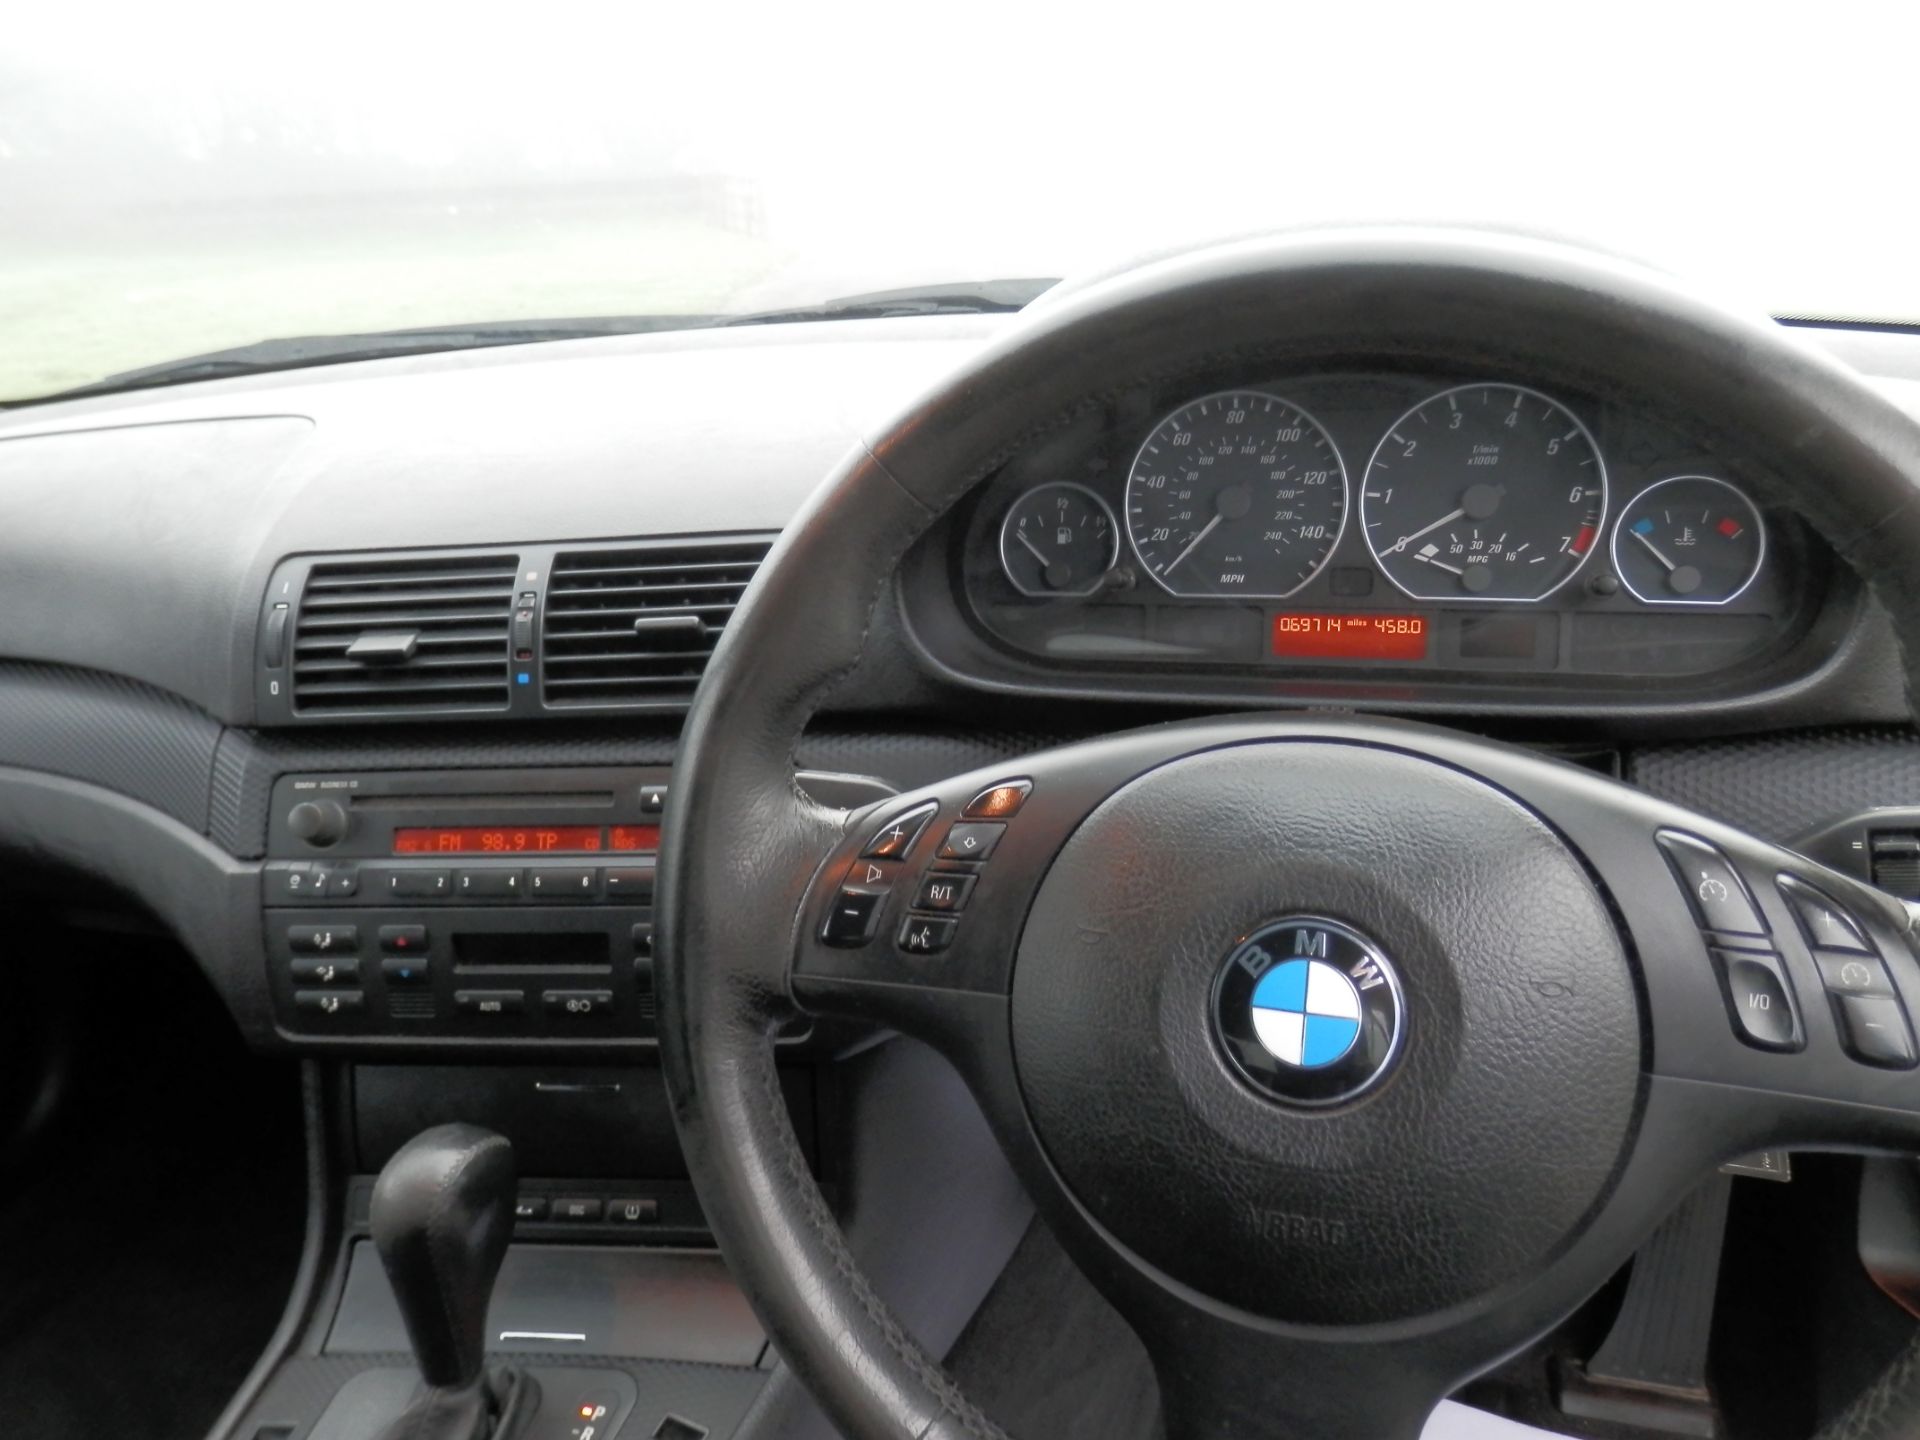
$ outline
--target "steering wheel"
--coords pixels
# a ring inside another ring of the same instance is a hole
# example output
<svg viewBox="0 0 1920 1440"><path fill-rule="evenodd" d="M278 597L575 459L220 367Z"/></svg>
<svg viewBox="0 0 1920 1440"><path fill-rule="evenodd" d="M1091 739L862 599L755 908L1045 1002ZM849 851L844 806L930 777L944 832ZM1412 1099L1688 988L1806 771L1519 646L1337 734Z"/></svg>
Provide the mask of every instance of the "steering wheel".
<svg viewBox="0 0 1920 1440"><path fill-rule="evenodd" d="M946 782L851 816L816 805L795 785L792 755L808 717L858 659L871 615L911 543L1011 455L1125 386L1244 369L1389 363L1526 375L1685 419L1697 434L1793 477L1796 503L1892 613L1912 682L1920 638L1920 428L1847 371L1767 323L1723 311L1636 265L1529 238L1392 230L1293 234L1192 253L1109 278L1042 307L842 462L781 539L728 627L689 715L665 827L660 902L662 1052L687 1161L717 1238L782 1355L844 1433L869 1440L1002 1435L902 1328L862 1274L798 1150L774 1074L773 1034L798 1011L851 1017L926 1039L960 1069L1046 1222L1152 1355L1171 1440L1256 1435L1312 1440L1410 1440L1443 1396L1554 1326L1616 1271L1682 1196L1719 1162L1766 1146L1920 1151L1920 1080L1900 995L1920 995L1905 905L1768 842L1556 760L1438 728L1342 715L1234 716L1103 737Z"/></svg>

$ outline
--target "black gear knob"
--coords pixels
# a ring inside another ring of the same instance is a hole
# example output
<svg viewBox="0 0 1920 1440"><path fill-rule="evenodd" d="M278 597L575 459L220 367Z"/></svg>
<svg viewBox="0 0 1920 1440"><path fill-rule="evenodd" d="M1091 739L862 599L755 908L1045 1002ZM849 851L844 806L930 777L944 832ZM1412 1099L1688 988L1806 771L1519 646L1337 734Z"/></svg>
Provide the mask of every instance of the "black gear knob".
<svg viewBox="0 0 1920 1440"><path fill-rule="evenodd" d="M493 1286L513 1229L516 1175L512 1144L502 1136L468 1124L449 1124L425 1131L402 1147L382 1169L371 1199L371 1229L401 1311L423 1379L434 1387L464 1387L476 1381L483 1370L487 1313Z"/></svg>

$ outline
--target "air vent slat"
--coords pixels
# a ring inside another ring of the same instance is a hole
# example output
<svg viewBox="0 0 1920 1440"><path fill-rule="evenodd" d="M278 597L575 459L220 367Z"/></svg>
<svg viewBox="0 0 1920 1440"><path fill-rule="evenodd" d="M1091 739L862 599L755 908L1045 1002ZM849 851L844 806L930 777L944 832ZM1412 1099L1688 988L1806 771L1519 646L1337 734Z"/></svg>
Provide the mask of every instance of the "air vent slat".
<svg viewBox="0 0 1920 1440"><path fill-rule="evenodd" d="M312 566L299 604L292 646L292 692L295 711L305 714L404 714L504 711L509 703L509 625L518 575L518 556L464 556L330 560ZM375 663L349 657L350 648L368 635L412 637L404 658Z"/></svg>
<svg viewBox="0 0 1920 1440"><path fill-rule="evenodd" d="M770 547L770 539L696 539L561 553L553 561L542 617L542 694L548 704L558 706L605 705L679 710L689 703L719 635ZM656 617L690 617L702 623L704 632L684 620L686 645L670 646L654 631L669 625L634 628L635 620Z"/></svg>

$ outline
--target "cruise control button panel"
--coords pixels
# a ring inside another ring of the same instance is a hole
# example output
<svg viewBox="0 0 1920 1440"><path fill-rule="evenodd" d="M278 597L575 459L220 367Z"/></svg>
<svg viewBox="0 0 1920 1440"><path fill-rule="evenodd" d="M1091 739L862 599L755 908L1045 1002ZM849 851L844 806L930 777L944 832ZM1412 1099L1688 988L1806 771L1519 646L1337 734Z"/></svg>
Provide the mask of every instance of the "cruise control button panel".
<svg viewBox="0 0 1920 1440"><path fill-rule="evenodd" d="M1854 1058L1866 1064L1896 1069L1910 1069L1917 1063L1913 1038L1904 1013L1898 1000L1889 996L1846 994L1834 998L1843 1045Z"/></svg>
<svg viewBox="0 0 1920 1440"><path fill-rule="evenodd" d="M929 802L884 820L873 829L859 853L863 859L901 860L906 859L938 808L936 802Z"/></svg>
<svg viewBox="0 0 1920 1440"><path fill-rule="evenodd" d="M1731 861L1716 848L1698 837L1665 829L1656 836L1698 924L1704 930L1730 935L1763 936L1770 932Z"/></svg>
<svg viewBox="0 0 1920 1440"><path fill-rule="evenodd" d="M1714 950L1714 959L1720 968L1730 1012L1736 1031L1745 1042L1760 1048L1783 1051L1799 1050L1805 1041L1786 977L1778 957L1764 952Z"/></svg>
<svg viewBox="0 0 1920 1440"><path fill-rule="evenodd" d="M1007 830L1005 823L969 822L957 822L949 828L938 852L939 857L943 859L982 862L989 860Z"/></svg>

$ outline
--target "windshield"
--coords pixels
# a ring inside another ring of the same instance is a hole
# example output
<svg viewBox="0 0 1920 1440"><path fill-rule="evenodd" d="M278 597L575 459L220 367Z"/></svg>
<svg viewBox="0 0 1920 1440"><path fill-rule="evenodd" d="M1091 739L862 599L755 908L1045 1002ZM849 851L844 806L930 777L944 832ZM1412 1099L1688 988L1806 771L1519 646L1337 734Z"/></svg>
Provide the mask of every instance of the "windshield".
<svg viewBox="0 0 1920 1440"><path fill-rule="evenodd" d="M588 319L691 323L886 289L1074 275L1159 246L1306 222L1382 219L1496 222L1585 238L1711 282L1777 314L1920 320L1913 56L1920 14L1900 6L1470 5L1058 9L589 7L550 3L511 10L338 6L297 20L280 6L73 8L10 27L0 51L0 400L25 400L206 352L289 338Z"/></svg>

